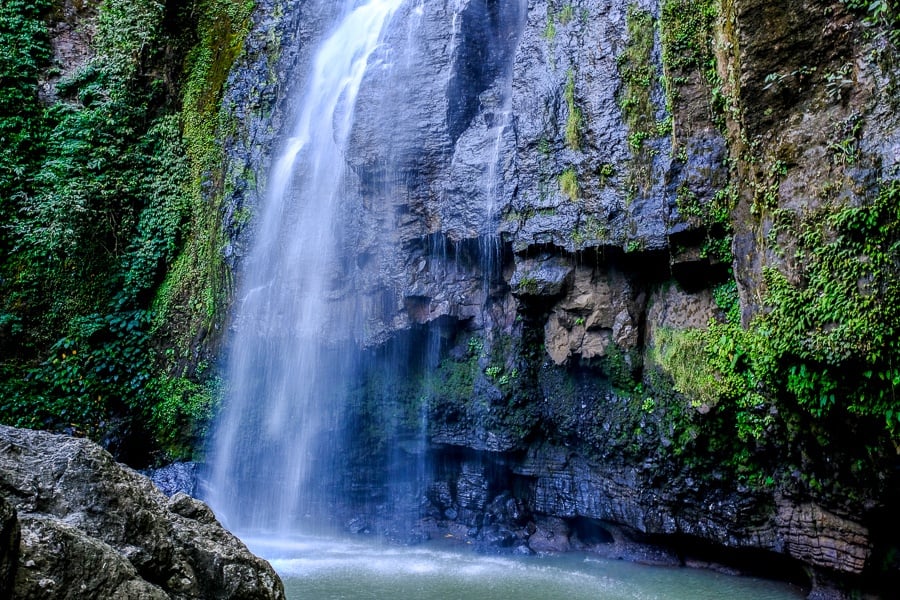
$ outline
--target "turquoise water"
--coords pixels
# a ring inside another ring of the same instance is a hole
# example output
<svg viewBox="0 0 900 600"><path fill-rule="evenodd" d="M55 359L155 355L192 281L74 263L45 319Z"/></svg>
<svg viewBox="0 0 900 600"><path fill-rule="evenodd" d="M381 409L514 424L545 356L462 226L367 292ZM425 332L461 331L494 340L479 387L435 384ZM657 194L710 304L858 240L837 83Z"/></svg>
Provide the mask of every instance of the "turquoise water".
<svg viewBox="0 0 900 600"><path fill-rule="evenodd" d="M401 547L362 542L319 538L306 538L276 545L259 540L248 540L251 549L269 559L284 580L289 600L406 600L546 600L558 598L568 600L761 600L797 600L805 597L799 589L785 584L758 579L737 577L696 569L645 566L623 561L613 561L577 553L548 557L486 556L443 545Z"/></svg>

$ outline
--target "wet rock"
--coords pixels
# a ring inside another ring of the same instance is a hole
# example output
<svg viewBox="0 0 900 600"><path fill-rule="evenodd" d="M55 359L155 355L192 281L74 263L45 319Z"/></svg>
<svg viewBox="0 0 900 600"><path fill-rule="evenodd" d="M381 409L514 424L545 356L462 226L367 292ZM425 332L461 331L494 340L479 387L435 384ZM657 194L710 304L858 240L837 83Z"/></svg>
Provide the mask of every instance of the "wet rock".
<svg viewBox="0 0 900 600"><path fill-rule="evenodd" d="M114 462L110 455L90 441L45 433L0 427L0 488L7 502L17 510L22 532L21 552L15 577L15 597L24 599L101 597L158 598L283 598L283 587L277 575L266 562L252 555L239 540L222 528L206 504L181 493L168 500L145 476Z"/></svg>
<svg viewBox="0 0 900 600"><path fill-rule="evenodd" d="M196 495L197 481L197 464L192 462L176 462L157 469L151 469L144 472L150 479L165 495L172 497L179 493L183 493L192 496Z"/></svg>
<svg viewBox="0 0 900 600"><path fill-rule="evenodd" d="M519 295L544 296L556 296L562 293L569 284L574 270L568 258L545 254L537 258L526 258L517 260L512 278L509 282L514 294Z"/></svg>
<svg viewBox="0 0 900 600"><path fill-rule="evenodd" d="M782 547L782 551L808 564L847 573L862 573L873 550L868 529L862 525L833 514L812 503L798 504L780 497L776 521L778 544Z"/></svg>
<svg viewBox="0 0 900 600"><path fill-rule="evenodd" d="M638 342L638 325L635 316L641 312L640 300L636 298L628 281L622 273L615 271L603 272L585 266L576 268L571 289L554 307L544 327L547 352L556 364L564 364L572 355L587 359L605 356L611 344L623 351L634 349Z"/></svg>
<svg viewBox="0 0 900 600"><path fill-rule="evenodd" d="M513 546L517 540L517 536L510 530L504 527L497 525L492 525L482 530L481 538L487 545L499 548L507 548Z"/></svg>
<svg viewBox="0 0 900 600"><path fill-rule="evenodd" d="M528 547L535 553L544 553L565 552L571 549L569 535L570 537L570 530L568 524L562 519L554 517L543 517L535 520L535 529L528 539Z"/></svg>
<svg viewBox="0 0 900 600"><path fill-rule="evenodd" d="M356 534L360 534L365 533L369 530L369 526L367 522L363 517L357 517L352 519L347 523L346 528L350 533Z"/></svg>
<svg viewBox="0 0 900 600"><path fill-rule="evenodd" d="M593 464L579 456L567 455L557 449L555 461L547 458L555 454L544 447L539 453L529 454L516 471L533 478L534 511L544 514L566 517L587 517L603 521L619 547L627 546L626 529L645 535L686 535L735 548L751 548L771 551L830 572L848 574L861 574L872 555L871 533L863 525L833 514L817 505L781 496L777 498L777 512L769 512L772 500L735 491L714 493L708 489L703 494L688 494L683 487L654 485L646 478L654 473L652 467L643 472ZM569 535L559 521L548 520L542 522L536 521L537 529L528 541L532 550L541 551L530 541L537 536L536 544L552 549L562 544L556 538ZM618 523L624 530L611 526Z"/></svg>
<svg viewBox="0 0 900 600"><path fill-rule="evenodd" d="M479 511L483 510L488 500L489 482L480 464L467 462L462 464L462 472L457 481L457 500L463 508Z"/></svg>

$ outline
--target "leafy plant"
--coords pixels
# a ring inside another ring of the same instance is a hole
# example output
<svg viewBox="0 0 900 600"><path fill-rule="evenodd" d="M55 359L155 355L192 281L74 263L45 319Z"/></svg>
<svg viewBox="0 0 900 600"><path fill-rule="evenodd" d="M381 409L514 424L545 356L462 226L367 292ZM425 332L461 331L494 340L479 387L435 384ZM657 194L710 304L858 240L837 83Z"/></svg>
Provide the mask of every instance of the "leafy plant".
<svg viewBox="0 0 900 600"><path fill-rule="evenodd" d="M900 7L897 6L896 0L842 0L850 9L865 15L865 21L870 25L884 27L887 32L888 39L895 45L900 43Z"/></svg>

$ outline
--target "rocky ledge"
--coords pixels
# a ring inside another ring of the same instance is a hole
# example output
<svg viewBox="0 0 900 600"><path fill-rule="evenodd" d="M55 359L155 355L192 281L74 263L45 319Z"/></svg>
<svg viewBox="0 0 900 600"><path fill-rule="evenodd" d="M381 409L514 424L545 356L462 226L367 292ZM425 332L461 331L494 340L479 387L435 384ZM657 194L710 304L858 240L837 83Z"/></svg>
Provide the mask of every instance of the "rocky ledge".
<svg viewBox="0 0 900 600"><path fill-rule="evenodd" d="M118 463L104 450L87 440L0 426L0 597L22 600L52 598L63 599L86 598L180 599L221 598L246 599L284 599L281 580L268 563L250 553L243 543L220 526L208 506L182 493L167 499L146 477Z"/></svg>

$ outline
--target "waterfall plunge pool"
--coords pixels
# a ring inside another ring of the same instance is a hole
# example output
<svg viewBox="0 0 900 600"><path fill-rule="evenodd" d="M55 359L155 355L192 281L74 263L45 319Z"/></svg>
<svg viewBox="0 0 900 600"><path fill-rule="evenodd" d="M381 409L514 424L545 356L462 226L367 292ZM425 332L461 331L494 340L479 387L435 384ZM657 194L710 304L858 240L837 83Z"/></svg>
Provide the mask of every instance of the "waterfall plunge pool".
<svg viewBox="0 0 900 600"><path fill-rule="evenodd" d="M268 559L284 580L288 600L433 600L714 600L798 600L805 596L798 588L782 583L754 578L732 576L700 569L649 566L623 561L610 560L581 553L547 556L480 555L462 548L438 542L409 547L380 544L369 540L309 537L277 542L256 538L245 539L251 550Z"/></svg>

